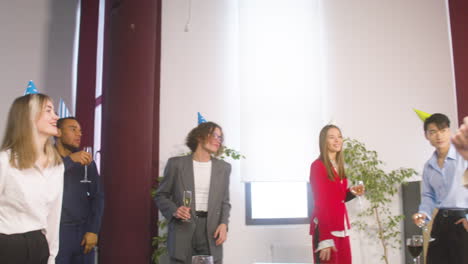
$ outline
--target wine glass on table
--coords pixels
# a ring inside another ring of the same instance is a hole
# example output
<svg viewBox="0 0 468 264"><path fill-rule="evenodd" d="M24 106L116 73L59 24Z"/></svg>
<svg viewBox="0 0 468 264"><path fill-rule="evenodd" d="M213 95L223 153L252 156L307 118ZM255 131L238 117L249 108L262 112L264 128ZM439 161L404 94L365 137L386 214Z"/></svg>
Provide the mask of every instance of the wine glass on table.
<svg viewBox="0 0 468 264"><path fill-rule="evenodd" d="M189 190L185 191L184 190L183 197L183 204L185 207L189 207L190 208L192 200L192 191L187 191ZM190 222L190 219L185 219L181 221L187 222Z"/></svg>
<svg viewBox="0 0 468 264"><path fill-rule="evenodd" d="M413 258L413 263L416 264L420 264L420 256L423 249L423 236L421 235L414 235L410 238L407 238L406 245L408 249L408 250Z"/></svg>
<svg viewBox="0 0 468 264"><path fill-rule="evenodd" d="M192 264L213 264L213 257L209 255L194 255L196 256L192 256Z"/></svg>
<svg viewBox="0 0 468 264"><path fill-rule="evenodd" d="M84 176L83 180L79 181L82 183L91 183L90 179L89 181L88 178L87 172L88 166L89 165L85 165L84 170ZM84 151L88 153L92 156L93 155L93 151L91 146L86 146L83 148L83 152Z"/></svg>

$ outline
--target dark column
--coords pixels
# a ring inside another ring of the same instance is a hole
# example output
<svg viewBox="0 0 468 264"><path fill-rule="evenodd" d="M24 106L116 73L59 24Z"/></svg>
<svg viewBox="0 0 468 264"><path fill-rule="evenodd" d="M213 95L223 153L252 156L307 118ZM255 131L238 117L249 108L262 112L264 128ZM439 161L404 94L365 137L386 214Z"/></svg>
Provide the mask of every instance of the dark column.
<svg viewBox="0 0 468 264"><path fill-rule="evenodd" d="M407 183L401 186L402 194L403 209L403 213L405 217L403 223L404 230L403 237L403 244L406 249L406 238L409 238L413 235L421 235L421 229L415 225L412 219L412 215L417 212L418 212L421 199L420 190L421 181L415 181ZM405 250L405 263L412 263L413 259L408 250ZM423 261L423 253L422 253L421 261Z"/></svg>
<svg viewBox="0 0 468 264"><path fill-rule="evenodd" d="M94 121L96 78L96 66L97 46L98 30L99 8L99 1L93 0L81 0L81 7L80 28L79 37L79 49L78 58L77 81L76 112L76 116L80 122L83 134L81 145L84 146L93 146L94 140Z"/></svg>
<svg viewBox="0 0 468 264"><path fill-rule="evenodd" d="M468 47L468 15L468 1L462 0L448 0L449 8L452 42L454 66L457 95L457 102L459 122L461 122L462 118L468 115Z"/></svg>
<svg viewBox="0 0 468 264"><path fill-rule="evenodd" d="M160 54L161 0L150 0L128 1L106 0L106 21L104 65L102 152L102 172L106 195L106 202L100 244L100 263L108 264L149 263L151 254L151 235L155 227L154 217L155 213L150 191L154 176L158 175L159 153L159 110Z"/></svg>

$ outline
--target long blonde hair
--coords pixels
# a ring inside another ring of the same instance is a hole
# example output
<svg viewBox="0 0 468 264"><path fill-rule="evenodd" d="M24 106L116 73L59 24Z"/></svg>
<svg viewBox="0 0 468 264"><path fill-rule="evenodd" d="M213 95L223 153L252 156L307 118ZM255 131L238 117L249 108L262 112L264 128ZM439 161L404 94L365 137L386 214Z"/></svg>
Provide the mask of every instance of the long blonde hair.
<svg viewBox="0 0 468 264"><path fill-rule="evenodd" d="M1 148L2 151L10 151L10 162L11 166L21 170L33 167L39 156L37 152L42 146L38 146L37 137L38 132L36 122L40 116L44 106L49 101L53 102L49 96L42 94L29 94L15 99L11 107L9 112L5 134ZM47 166L62 164L62 160L53 144L53 138L49 137L44 146L43 150L47 158Z"/></svg>
<svg viewBox="0 0 468 264"><path fill-rule="evenodd" d="M337 126L333 125L327 125L323 127L320 133L319 140L320 155L319 158L324 164L326 168L329 179L333 181L335 180L335 175L332 168L333 167L328 154L327 135L329 130L332 128L338 129L341 135L341 130ZM341 179L345 178L344 161L342 150L336 153L336 160L338 168L337 174Z"/></svg>

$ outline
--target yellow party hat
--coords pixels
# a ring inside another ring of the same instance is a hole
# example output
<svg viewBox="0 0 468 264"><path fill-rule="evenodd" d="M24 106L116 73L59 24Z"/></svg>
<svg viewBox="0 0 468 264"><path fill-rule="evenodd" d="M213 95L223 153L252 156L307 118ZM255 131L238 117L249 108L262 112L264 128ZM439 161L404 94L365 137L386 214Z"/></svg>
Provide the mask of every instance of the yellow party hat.
<svg viewBox="0 0 468 264"><path fill-rule="evenodd" d="M425 120L431 116L431 114L418 110L413 108L413 109L421 120L424 122Z"/></svg>

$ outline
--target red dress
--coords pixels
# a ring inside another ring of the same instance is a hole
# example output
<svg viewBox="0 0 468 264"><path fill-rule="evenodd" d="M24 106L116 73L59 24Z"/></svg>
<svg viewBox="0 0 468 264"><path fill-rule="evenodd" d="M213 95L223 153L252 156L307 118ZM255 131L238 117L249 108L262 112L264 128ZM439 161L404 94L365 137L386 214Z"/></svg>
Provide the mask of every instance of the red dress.
<svg viewBox="0 0 468 264"><path fill-rule="evenodd" d="M315 242L313 246L314 253L318 242L329 239L333 239L337 251L332 253L330 261L326 262L320 261L320 263L347 264L351 264L351 253L350 249L349 236L341 237L333 236L332 231L343 231L350 228L347 211L345 203L347 194L349 190L347 187L348 183L346 178L340 179L335 170L333 169L335 176L335 181L329 179L326 168L322 161L318 159L311 164L310 178L310 182L314 199L314 203L313 212L311 218L310 229L310 233L314 238ZM347 224L345 229L345 220ZM316 259L319 256L317 252Z"/></svg>

